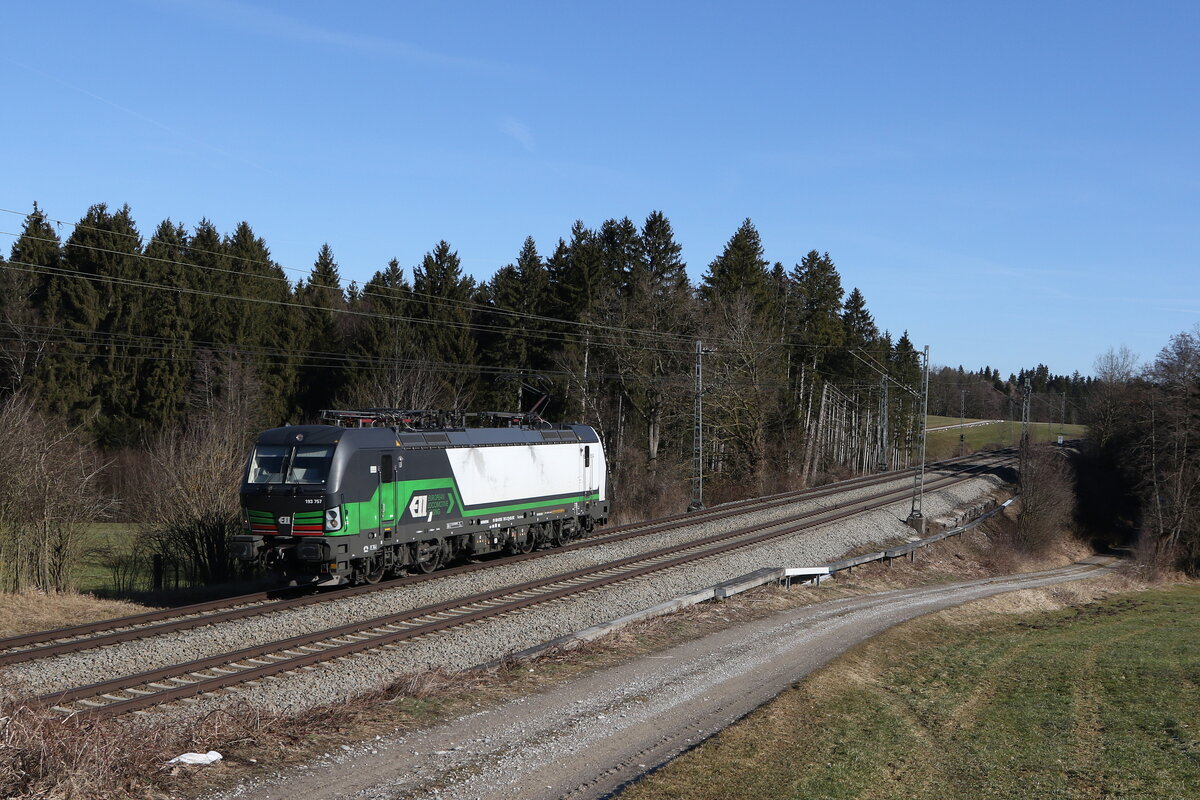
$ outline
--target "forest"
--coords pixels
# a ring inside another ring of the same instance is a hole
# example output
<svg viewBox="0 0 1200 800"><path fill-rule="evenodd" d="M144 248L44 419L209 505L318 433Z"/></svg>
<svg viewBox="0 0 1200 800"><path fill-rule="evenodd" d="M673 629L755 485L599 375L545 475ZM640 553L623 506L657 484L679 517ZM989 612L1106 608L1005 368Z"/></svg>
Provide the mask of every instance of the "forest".
<svg viewBox="0 0 1200 800"><path fill-rule="evenodd" d="M224 580L223 541L237 527L236 488L242 458L254 433L269 426L319 421L321 409L374 407L522 412L536 407L546 419L590 423L603 438L623 515L641 517L681 510L693 499L698 399L701 404L705 503L807 486L847 475L912 464L919 425L922 355L907 336L879 328L859 287L848 290L830 254L813 249L790 266L768 261L757 229L745 219L693 285L668 218L656 210L642 222L611 218L592 228L579 221L545 253L530 237L487 281L465 275L455 248L440 240L411 268L393 258L362 285L344 282L332 247L322 245L309 272L291 277L246 221L223 233L206 219L191 227L166 219L143 236L129 209L95 205L75 224L53 219L34 204L0 263L0 419L28 435L6 445L10 464L0 525L0 585L63 588L87 521L108 518L146 525L148 549L187 564L190 581ZM1082 422L1092 378L1053 375L1044 364L1003 378L991 367L971 371L931 366L929 414L1018 419L1028 382L1034 420ZM696 366L703 358L703 386L697 398Z"/></svg>

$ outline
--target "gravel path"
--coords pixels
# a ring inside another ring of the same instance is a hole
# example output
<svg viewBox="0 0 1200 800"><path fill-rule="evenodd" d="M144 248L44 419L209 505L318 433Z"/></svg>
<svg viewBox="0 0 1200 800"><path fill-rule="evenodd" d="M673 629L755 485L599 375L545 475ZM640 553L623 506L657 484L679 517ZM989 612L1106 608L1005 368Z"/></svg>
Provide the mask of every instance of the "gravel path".
<svg viewBox="0 0 1200 800"><path fill-rule="evenodd" d="M999 593L1082 579L1104 573L1103 568L1074 566L1045 572L878 593L803 607L729 629L600 672L584 675L550 690L399 737L378 740L306 764L293 774L256 779L224 792L213 800L253 797L262 800L356 798L366 800L426 797L485 800L493 798L603 798L722 729L851 647L896 624L921 615Z"/></svg>

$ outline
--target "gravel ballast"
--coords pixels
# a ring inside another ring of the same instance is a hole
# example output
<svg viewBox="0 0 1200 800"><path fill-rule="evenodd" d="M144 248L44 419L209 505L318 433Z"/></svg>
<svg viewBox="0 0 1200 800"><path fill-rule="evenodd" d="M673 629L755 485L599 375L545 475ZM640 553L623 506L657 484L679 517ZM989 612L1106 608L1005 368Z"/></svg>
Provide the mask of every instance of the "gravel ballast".
<svg viewBox="0 0 1200 800"><path fill-rule="evenodd" d="M175 709L204 713L235 698L271 711L293 712L352 696L390 683L399 674L431 668L469 668L766 566L800 566L830 561L857 547L910 537L914 532L900 521L908 515L908 499L890 507L761 544L519 612L375 650L181 704ZM697 524L663 534L579 550L557 551L551 557L498 565L494 568L311 606L9 667L7 676L45 692L199 658L405 610L612 561L667 546L842 503L878 492L877 486L734 518ZM1000 480L988 475L925 495L924 508L927 519L954 518L954 510L971 504L997 487ZM900 478L889 489L912 483L910 478Z"/></svg>

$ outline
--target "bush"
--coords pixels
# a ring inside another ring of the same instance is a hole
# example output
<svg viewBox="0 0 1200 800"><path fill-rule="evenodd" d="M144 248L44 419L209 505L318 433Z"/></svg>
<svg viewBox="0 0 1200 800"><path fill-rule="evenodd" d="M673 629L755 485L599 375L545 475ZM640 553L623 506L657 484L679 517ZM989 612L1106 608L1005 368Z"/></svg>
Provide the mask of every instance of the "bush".
<svg viewBox="0 0 1200 800"><path fill-rule="evenodd" d="M1021 489L1020 504L1013 544L1019 551L1034 554L1042 552L1066 534L1073 516L1075 505L1075 492L1073 471L1063 451L1053 446L1039 445L1026 445L1023 451L1020 484Z"/></svg>

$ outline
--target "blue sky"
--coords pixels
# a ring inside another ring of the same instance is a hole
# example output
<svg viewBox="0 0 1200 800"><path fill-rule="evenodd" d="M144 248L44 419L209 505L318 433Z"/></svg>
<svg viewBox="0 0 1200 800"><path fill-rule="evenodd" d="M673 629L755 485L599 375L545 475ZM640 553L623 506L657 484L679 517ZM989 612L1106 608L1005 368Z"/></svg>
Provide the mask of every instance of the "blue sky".
<svg viewBox="0 0 1200 800"><path fill-rule="evenodd" d="M1192 3L421 3L251 2L247 0L6 3L3 12L0 208L26 212L36 200L50 216L75 222L92 203L129 204L144 234L165 217L190 225L207 216L225 233L246 219L295 278L307 273L322 241L331 243L345 278L362 282L394 256L409 270L441 238L457 249L468 272L485 279L514 257L528 234L546 255L577 218L595 227L607 218L666 212L696 280L745 217L755 221L770 259L790 267L811 249L831 252L847 287L860 286L879 325L930 346L934 363L1015 370L1042 361L1056 372L1089 371L1097 354L1123 344L1146 358L1200 318L1200 4ZM0 231L18 232L20 215L0 214Z"/></svg>

